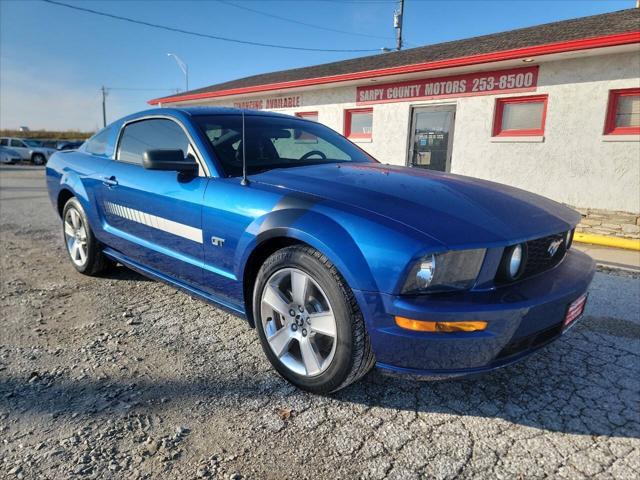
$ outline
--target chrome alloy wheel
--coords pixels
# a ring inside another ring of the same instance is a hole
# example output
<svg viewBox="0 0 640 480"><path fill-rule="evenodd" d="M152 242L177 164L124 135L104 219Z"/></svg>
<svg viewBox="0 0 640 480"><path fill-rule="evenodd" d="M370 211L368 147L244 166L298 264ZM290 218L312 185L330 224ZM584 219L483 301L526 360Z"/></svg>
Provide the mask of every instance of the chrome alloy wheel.
<svg viewBox="0 0 640 480"><path fill-rule="evenodd" d="M87 237L87 231L81 215L74 207L68 209L64 221L64 232L67 248L72 261L77 265L81 267L85 264L88 256Z"/></svg>
<svg viewBox="0 0 640 480"><path fill-rule="evenodd" d="M307 274L295 268L284 268L274 273L266 283L261 296L261 321L267 341L272 351L286 367L297 374L309 377L320 375L329 367L335 354L337 342L337 326L333 311L326 295L317 283Z"/></svg>

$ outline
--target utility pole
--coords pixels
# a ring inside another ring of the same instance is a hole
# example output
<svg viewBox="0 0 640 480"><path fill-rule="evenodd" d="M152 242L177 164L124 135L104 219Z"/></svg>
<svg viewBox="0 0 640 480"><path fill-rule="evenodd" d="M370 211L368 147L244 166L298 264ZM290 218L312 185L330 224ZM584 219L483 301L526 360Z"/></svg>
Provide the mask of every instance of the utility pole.
<svg viewBox="0 0 640 480"><path fill-rule="evenodd" d="M403 43L402 38L403 18L403 14L404 0L398 0L399 6L398 10L394 11L394 27L396 30L396 50L399 51L402 49Z"/></svg>
<svg viewBox="0 0 640 480"><path fill-rule="evenodd" d="M107 89L103 85L101 89L102 95L102 109L103 123L103 127L106 127L106 99Z"/></svg>
<svg viewBox="0 0 640 480"><path fill-rule="evenodd" d="M103 85L100 90L102 97L102 111L103 127L106 127L107 123L106 114L106 98L110 91L166 91L179 93L180 89L178 88L148 88L126 87L107 87Z"/></svg>

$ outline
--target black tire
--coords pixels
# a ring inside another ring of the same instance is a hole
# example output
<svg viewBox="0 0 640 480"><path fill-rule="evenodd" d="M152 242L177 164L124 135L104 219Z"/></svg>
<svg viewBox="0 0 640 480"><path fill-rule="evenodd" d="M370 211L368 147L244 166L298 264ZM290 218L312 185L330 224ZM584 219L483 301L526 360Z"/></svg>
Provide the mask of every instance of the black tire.
<svg viewBox="0 0 640 480"><path fill-rule="evenodd" d="M35 165L39 165L39 166L47 164L46 163L46 158L43 154L37 153L36 153L32 155L32 163Z"/></svg>
<svg viewBox="0 0 640 480"><path fill-rule="evenodd" d="M323 254L308 246L295 245L277 251L268 258L258 272L255 284L253 298L253 310L257 332L265 354L277 372L291 383L304 390L318 394L327 394L341 389L363 377L374 366L375 361L361 311L351 290L334 265ZM329 365L321 374L311 377L294 372L281 362L269 345L262 321L261 306L262 293L269 279L280 270L292 268L304 272L323 290L331 306L337 327L337 332L335 352Z"/></svg>
<svg viewBox="0 0 640 480"><path fill-rule="evenodd" d="M62 229L64 245L72 264L77 271L83 274L92 276L100 274L112 266L113 262L106 257L102 252L102 248L92 231L85 212L79 201L75 197L71 197L66 203L63 210L62 219ZM78 213L86 232L86 252L84 261L77 261L73 258L71 249L69 245L69 238L65 232L66 225L68 217L72 214L71 209Z"/></svg>

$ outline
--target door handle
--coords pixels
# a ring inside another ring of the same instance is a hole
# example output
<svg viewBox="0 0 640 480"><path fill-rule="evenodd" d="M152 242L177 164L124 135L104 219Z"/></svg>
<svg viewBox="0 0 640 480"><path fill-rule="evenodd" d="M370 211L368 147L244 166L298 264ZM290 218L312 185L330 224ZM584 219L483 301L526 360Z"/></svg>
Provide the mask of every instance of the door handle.
<svg viewBox="0 0 640 480"><path fill-rule="evenodd" d="M103 184L104 185L110 188L112 188L118 185L118 182L115 176L112 176L108 177L104 177L102 182Z"/></svg>

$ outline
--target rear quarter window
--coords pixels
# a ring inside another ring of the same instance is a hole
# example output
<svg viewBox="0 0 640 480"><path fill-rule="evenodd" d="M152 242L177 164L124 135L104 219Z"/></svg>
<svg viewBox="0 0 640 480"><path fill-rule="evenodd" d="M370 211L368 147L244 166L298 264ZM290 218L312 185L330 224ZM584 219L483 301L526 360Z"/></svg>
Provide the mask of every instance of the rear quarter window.
<svg viewBox="0 0 640 480"><path fill-rule="evenodd" d="M112 149L112 128L110 127L102 130L86 141L85 150L88 153L98 156L110 156Z"/></svg>

